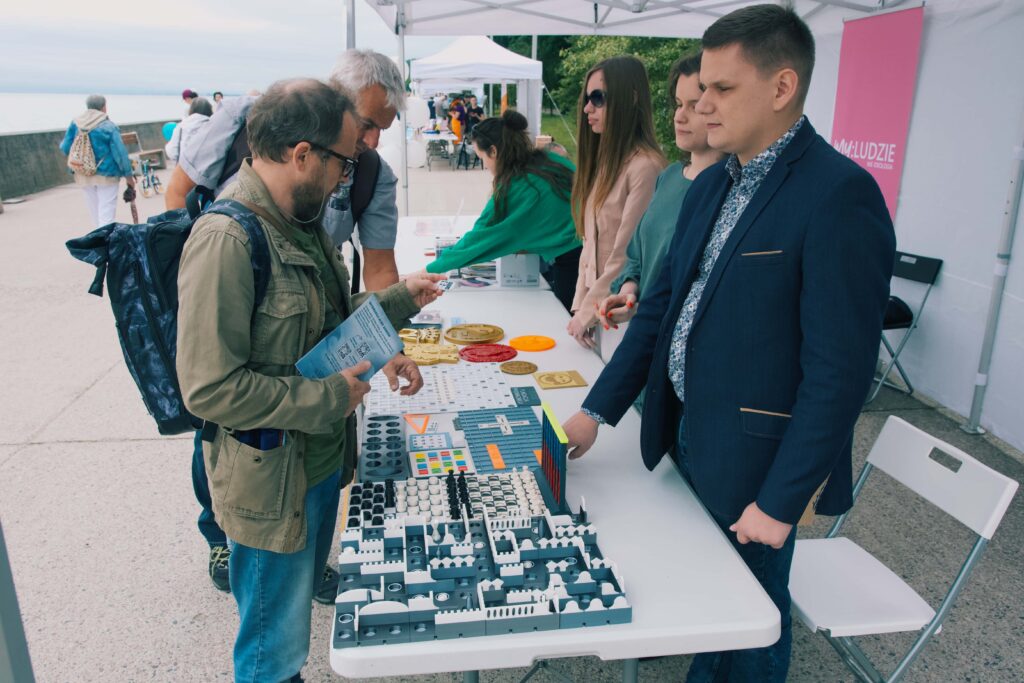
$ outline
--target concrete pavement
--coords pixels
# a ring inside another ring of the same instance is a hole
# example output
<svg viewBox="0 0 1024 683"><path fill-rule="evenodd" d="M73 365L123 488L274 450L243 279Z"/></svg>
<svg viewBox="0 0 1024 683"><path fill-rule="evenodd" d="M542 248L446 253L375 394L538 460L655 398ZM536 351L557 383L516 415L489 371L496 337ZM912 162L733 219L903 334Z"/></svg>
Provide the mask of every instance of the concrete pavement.
<svg viewBox="0 0 1024 683"><path fill-rule="evenodd" d="M158 436L120 356L108 301L86 294L94 269L69 257L63 243L90 230L80 190L67 185L35 195L0 214L0 232L4 239L4 266L0 271L0 365L0 407L6 423L0 438L0 511L36 676L38 681L231 681L231 649L238 618L232 598L213 589L206 574L207 549L194 524L198 509L190 484L190 438ZM906 677L907 683L1023 680L1024 592L1024 502L1019 494L947 623ZM953 579L971 541L966 529L881 475L870 483L848 525L850 535L893 567L934 605ZM1018 481L1024 480L1020 455L989 439L962 434L954 422L930 406L886 389L862 416L856 431L856 472L887 416L893 413L952 443ZM412 172L412 214L452 214L465 196L464 215L480 211L490 190L490 175L482 171L452 171L438 163L432 172ZM796 623L791 681L852 681L828 645ZM327 661L331 608L316 605L310 659L303 674L308 682L337 680ZM621 676L619 664L583 657L553 663L577 681L615 681ZM641 681L682 680L690 658L672 657L640 664ZM864 647L887 671L911 640L901 635L865 639ZM525 670L483 673L484 681L517 681ZM141 217L162 210L162 198L140 199ZM821 520L802 532L803 538L823 535L829 520ZM412 681L450 681L451 674L406 679ZM119 206L118 220L129 220L127 206Z"/></svg>

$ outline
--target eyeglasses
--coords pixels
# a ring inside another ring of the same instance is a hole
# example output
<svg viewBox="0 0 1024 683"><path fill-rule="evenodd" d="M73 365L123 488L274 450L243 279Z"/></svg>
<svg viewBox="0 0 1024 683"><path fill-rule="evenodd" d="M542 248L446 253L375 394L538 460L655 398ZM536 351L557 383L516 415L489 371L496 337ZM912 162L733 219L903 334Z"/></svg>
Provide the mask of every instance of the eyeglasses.
<svg viewBox="0 0 1024 683"><path fill-rule="evenodd" d="M336 152L328 148L309 141L305 141L312 148L325 153L337 159L341 162L342 170L342 175L347 178L353 174L358 164L358 160ZM289 145L293 147L300 143L299 142Z"/></svg>
<svg viewBox="0 0 1024 683"><path fill-rule="evenodd" d="M594 108L602 108L606 102L605 92L599 88L591 91L584 96L584 106L588 103L592 104Z"/></svg>

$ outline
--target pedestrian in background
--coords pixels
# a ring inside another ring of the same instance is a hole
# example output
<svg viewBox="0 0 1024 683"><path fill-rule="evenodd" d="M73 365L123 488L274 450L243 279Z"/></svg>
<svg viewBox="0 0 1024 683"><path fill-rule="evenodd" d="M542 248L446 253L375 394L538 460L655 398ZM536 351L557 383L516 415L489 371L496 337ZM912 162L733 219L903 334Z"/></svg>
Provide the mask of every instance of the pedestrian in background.
<svg viewBox="0 0 1024 683"><path fill-rule="evenodd" d="M73 172L75 183L82 188L95 228L114 222L120 177L124 177L129 187L134 187L135 182L130 161L118 127L108 118L105 97L91 94L86 100L86 110L72 121L60 146L61 151L68 157L68 167Z"/></svg>
<svg viewBox="0 0 1024 683"><path fill-rule="evenodd" d="M209 101L202 97L196 97L192 102L189 109L189 115L175 127L170 140L165 147L165 151L168 158L176 161L179 157L182 145L187 143L204 124L208 122L213 113L213 107Z"/></svg>

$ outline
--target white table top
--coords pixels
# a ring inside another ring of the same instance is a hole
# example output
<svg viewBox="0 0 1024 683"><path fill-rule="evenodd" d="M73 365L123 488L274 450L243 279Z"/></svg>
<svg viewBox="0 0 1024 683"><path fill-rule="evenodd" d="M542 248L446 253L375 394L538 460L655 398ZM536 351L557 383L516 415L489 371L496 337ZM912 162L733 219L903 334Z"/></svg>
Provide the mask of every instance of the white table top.
<svg viewBox="0 0 1024 683"><path fill-rule="evenodd" d="M653 473L645 469L639 451L639 415L631 410L616 428L603 427L594 450L568 465L567 497L574 510L584 495L590 519L598 528L598 543L605 557L617 562L625 581L625 593L634 610L631 624L331 650L331 666L339 675L356 678L530 666L537 659L592 655L608 660L766 646L776 641L780 632L780 614L666 457ZM592 383L604 366L597 355L578 346L564 331L568 316L550 292L504 290L475 293L449 292L430 307L467 321L500 325L508 338L525 334L545 334L556 339L557 347L542 353L520 353L518 358L536 363L540 370L577 370ZM563 421L576 411L590 387L537 391ZM531 375L507 377L511 385L536 385Z"/></svg>
<svg viewBox="0 0 1024 683"><path fill-rule="evenodd" d="M434 255L427 255L428 251L433 253L437 236L453 239L458 239L472 228L479 215L460 215L456 221L454 216L408 216L399 218L395 254L398 271L402 274L423 270L428 263L434 260ZM528 291L551 290L547 282L542 276L537 288L521 288L493 285L478 288L460 287L459 291L474 292L497 291Z"/></svg>

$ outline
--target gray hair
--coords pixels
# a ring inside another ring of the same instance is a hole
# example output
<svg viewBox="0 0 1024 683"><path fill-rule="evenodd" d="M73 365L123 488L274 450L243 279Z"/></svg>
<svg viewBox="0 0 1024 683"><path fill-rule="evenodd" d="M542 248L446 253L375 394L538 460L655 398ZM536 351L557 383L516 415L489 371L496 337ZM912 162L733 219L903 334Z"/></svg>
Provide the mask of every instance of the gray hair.
<svg viewBox="0 0 1024 683"><path fill-rule="evenodd" d="M103 95L89 95L86 99L86 105L87 109L96 110L102 110L106 105L106 100Z"/></svg>
<svg viewBox="0 0 1024 683"><path fill-rule="evenodd" d="M206 99L202 97L195 97L189 107L189 115L197 113L206 116L212 116L213 110L211 103Z"/></svg>
<svg viewBox="0 0 1024 683"><path fill-rule="evenodd" d="M353 111L352 101L337 89L315 79L301 78L277 81L252 105L247 118L247 138L254 157L280 163L284 161L284 154L287 149L302 141L327 148L336 142L342 128L344 115Z"/></svg>
<svg viewBox="0 0 1024 683"><path fill-rule="evenodd" d="M398 68L389 57L371 50L359 50L351 49L341 54L330 75L332 81L355 96L366 87L374 85L381 85L386 93L388 104L399 111L404 110L406 93L404 80Z"/></svg>

